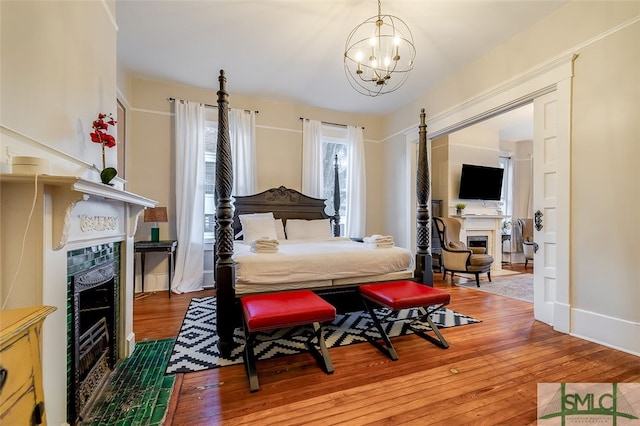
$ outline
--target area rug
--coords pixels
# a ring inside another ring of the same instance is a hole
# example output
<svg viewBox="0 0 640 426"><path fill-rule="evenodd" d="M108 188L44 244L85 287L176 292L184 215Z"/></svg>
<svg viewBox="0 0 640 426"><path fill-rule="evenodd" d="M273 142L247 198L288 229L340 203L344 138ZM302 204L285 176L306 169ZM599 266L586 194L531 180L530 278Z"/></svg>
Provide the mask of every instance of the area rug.
<svg viewBox="0 0 640 426"><path fill-rule="evenodd" d="M533 286L534 274L522 274L494 277L492 273L492 281L481 280L479 289L476 285L475 278L464 282L456 282L457 286L473 289L532 303L534 298ZM456 276L455 280L459 280Z"/></svg>
<svg viewBox="0 0 640 426"><path fill-rule="evenodd" d="M192 298L185 317L166 370L167 374L192 372L243 363L242 354L244 346L244 334L242 328L235 328L234 333L235 349L227 358L218 353L216 329L216 310L215 297ZM261 360L280 356L306 352L307 328L296 327L258 334L257 338L259 342L255 348L256 357ZM326 327L325 338L328 347L344 346L368 341L360 333L368 327L371 318L366 311L347 314L338 314L333 323ZM432 314L432 319L439 328L444 328L476 323L481 321L446 308L442 308ZM386 331L391 337L413 333L406 322L399 321L386 324ZM397 314L398 318L410 318L417 315L417 309L402 310ZM430 329L426 323L415 328ZM377 337L375 327L372 336Z"/></svg>

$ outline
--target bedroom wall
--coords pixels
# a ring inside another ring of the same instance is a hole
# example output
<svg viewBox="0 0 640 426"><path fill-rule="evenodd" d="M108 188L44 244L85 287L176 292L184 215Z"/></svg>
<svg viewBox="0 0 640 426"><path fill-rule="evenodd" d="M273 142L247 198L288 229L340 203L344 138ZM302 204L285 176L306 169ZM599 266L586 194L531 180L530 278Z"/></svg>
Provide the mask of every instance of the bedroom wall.
<svg viewBox="0 0 640 426"><path fill-rule="evenodd" d="M114 22L115 6L112 2L1 2L2 56L2 72L0 78L2 93L0 107L2 147L0 154L0 163L9 164L11 156L24 155L48 158L50 174L69 174L99 180L98 173L88 168L94 164L101 166L101 150L99 145L91 142L89 136L92 121L96 119L98 112L116 112L116 32ZM107 166L116 166L117 146L106 151ZM1 171L9 171L4 165Z"/></svg>
<svg viewBox="0 0 640 426"><path fill-rule="evenodd" d="M574 1L509 41L391 115L386 123L385 134L395 135L384 143L401 143L403 131L411 131L416 125L420 108L426 108L428 118L441 114L488 90L560 55L572 52L579 54L574 66L572 110L572 134L570 163L561 167L571 167L570 236L570 278L571 332L584 338L613 346L640 355L640 312L637 308L640 297L640 290L637 284L640 230L636 212L640 209L640 171L632 163L638 158L640 133L637 117L640 116L639 94L640 56L640 2L594 2ZM599 251L593 247L607 247Z"/></svg>
<svg viewBox="0 0 640 426"><path fill-rule="evenodd" d="M16 155L26 155L46 158L49 162L49 174L80 176L95 181L99 181L98 173L90 168L94 164L101 166L101 147L89 140L91 124L99 112L116 112L116 46L115 1L63 2L0 1L0 30L2 67L0 75L0 159L2 172L8 172L10 157ZM43 381L48 423L54 425L66 424L66 339L60 339L60 330L64 330L67 322L66 302L60 305L60 294L66 295L68 282L53 280L54 288L42 289L44 281L33 285L16 285L13 294L21 293L34 305L56 305L58 309L46 318L43 327ZM117 147L106 151L108 166L116 166ZM3 269L7 267L7 255L3 252L0 256ZM47 265L45 270L56 272L57 265ZM15 241L12 246L18 250L23 242ZM3 235L3 244L12 245L5 240L11 237ZM33 257L39 259L46 247Z"/></svg>
<svg viewBox="0 0 640 426"><path fill-rule="evenodd" d="M499 135L498 131L472 126L448 135L448 196L449 204L443 206L449 215L455 214L455 205L460 202L466 204L465 212L479 214L495 214L498 203L488 201L484 203L478 200L462 200L458 198L460 177L463 163L494 167L498 167L499 147Z"/></svg>
<svg viewBox="0 0 640 426"><path fill-rule="evenodd" d="M448 147L449 135L446 135L431 141L431 169L432 199L437 199L442 200L442 204L443 210L440 215L446 215L446 206L449 206L452 202L449 195L449 151Z"/></svg>
<svg viewBox="0 0 640 426"><path fill-rule="evenodd" d="M640 224L637 217L640 206L640 174L637 164L640 153L640 57L640 21L583 49L575 65L573 116L572 173L572 212L571 259L575 333L599 340L607 340L609 334L605 326L606 317L617 318L635 326L635 339L629 340L629 347L640 355L640 289L638 285L640 249L637 243L640 238ZM595 322L602 327L589 326ZM595 247L606 247L602 251Z"/></svg>

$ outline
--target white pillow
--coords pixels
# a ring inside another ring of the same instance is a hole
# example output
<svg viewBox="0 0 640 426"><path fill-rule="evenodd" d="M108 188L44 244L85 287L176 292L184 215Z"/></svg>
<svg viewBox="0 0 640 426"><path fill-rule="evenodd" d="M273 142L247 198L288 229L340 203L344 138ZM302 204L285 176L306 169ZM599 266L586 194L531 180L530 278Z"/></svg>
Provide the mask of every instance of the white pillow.
<svg viewBox="0 0 640 426"><path fill-rule="evenodd" d="M239 239L244 236L244 233L242 227L243 219L248 217L255 218L268 218L273 219L274 217L272 212L269 212L265 213L258 213L239 215L238 216L239 222L240 220L241 227L240 231L235 235L234 239L238 240Z"/></svg>
<svg viewBox="0 0 640 426"><path fill-rule="evenodd" d="M273 213L262 213L260 214L254 214L240 215L239 219L241 223L244 242L250 244L251 242L261 238L273 239L277 239L276 227L274 218L273 217Z"/></svg>
<svg viewBox="0 0 640 426"><path fill-rule="evenodd" d="M332 237L330 219L305 220L299 219L288 219L286 223L286 234L288 240L301 239L324 239Z"/></svg>
<svg viewBox="0 0 640 426"><path fill-rule="evenodd" d="M275 219L275 223L277 239L280 240L285 240L286 238L284 227L282 219Z"/></svg>

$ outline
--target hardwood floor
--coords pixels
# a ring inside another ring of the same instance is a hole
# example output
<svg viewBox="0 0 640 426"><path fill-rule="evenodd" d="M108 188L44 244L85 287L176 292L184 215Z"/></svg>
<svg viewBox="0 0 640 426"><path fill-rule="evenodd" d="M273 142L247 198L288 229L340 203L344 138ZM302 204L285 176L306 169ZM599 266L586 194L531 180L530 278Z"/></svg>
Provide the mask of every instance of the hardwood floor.
<svg viewBox="0 0 640 426"><path fill-rule="evenodd" d="M329 350L336 370L334 374L326 376L308 353L257 362L261 391L250 393L243 365L178 375L166 423L176 425L358 425L362 424L425 425L523 425L536 424L537 383L582 382L640 382L640 363L638 357L554 331L551 327L533 319L533 306L529 303L494 295L468 288L462 288L440 280L441 274L436 274L435 287L449 290L453 298L449 308L479 319L482 323L441 330L450 344L450 349L442 349L414 335L400 337L393 340L400 359L393 363L368 344L358 344ZM134 331L138 340L176 337L190 298L216 294L211 290L168 297L165 291L134 301ZM520 272L532 273L532 269L524 270L524 263L504 266Z"/></svg>

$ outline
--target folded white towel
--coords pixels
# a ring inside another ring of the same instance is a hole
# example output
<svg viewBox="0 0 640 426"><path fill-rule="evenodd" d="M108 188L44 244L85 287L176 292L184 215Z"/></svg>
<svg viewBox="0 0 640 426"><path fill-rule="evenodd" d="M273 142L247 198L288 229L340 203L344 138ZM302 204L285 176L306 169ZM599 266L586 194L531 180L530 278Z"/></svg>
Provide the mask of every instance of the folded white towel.
<svg viewBox="0 0 640 426"><path fill-rule="evenodd" d="M271 239L264 237L255 240L251 242L251 245L254 246L268 247L277 246L279 245L279 241L275 239Z"/></svg>
<svg viewBox="0 0 640 426"><path fill-rule="evenodd" d="M255 253L274 253L278 252L278 247L279 243L278 240L271 239L265 238L261 238L251 242L251 251Z"/></svg>
<svg viewBox="0 0 640 426"><path fill-rule="evenodd" d="M267 247L258 248L260 247L251 247L250 251L256 253L275 253L279 252L278 247L267 248Z"/></svg>
<svg viewBox="0 0 640 426"><path fill-rule="evenodd" d="M392 236L386 235L381 235L375 234L370 237L363 238L363 242L367 248L389 248L394 247L395 244Z"/></svg>

